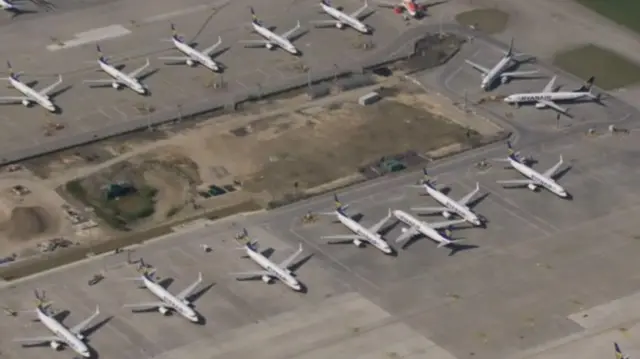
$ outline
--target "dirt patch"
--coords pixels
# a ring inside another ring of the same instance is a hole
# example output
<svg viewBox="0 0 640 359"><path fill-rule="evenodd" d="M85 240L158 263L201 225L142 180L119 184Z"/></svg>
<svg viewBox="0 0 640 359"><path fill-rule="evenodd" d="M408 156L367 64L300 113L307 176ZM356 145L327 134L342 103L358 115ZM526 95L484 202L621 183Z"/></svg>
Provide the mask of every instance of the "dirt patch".
<svg viewBox="0 0 640 359"><path fill-rule="evenodd" d="M55 222L50 214L43 207L16 207L11 212L8 221L4 223L2 227L7 235L9 240L16 241L24 241L32 239L34 237L39 236L56 231Z"/></svg>
<svg viewBox="0 0 640 359"><path fill-rule="evenodd" d="M457 14L455 18L458 23L471 27L486 34L497 34L502 32L506 29L510 15L500 10L491 8L484 8L482 9L475 9Z"/></svg>

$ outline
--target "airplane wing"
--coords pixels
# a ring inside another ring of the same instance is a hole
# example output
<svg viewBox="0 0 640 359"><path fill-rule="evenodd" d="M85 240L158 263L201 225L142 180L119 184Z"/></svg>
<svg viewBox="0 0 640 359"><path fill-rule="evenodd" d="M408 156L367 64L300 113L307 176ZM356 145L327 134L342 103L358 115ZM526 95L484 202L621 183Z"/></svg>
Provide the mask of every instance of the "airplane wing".
<svg viewBox="0 0 640 359"><path fill-rule="evenodd" d="M237 42L245 45L245 47L252 48L264 47L267 43L268 44L272 42L265 40L241 40Z"/></svg>
<svg viewBox="0 0 640 359"><path fill-rule="evenodd" d="M202 281L202 273L199 273L198 279L193 283L176 295L177 298L184 301L185 300L190 296L195 289Z"/></svg>
<svg viewBox="0 0 640 359"><path fill-rule="evenodd" d="M237 276L236 280L241 281L258 279L266 275L267 276L271 276L271 273L267 271L251 271L249 272L240 272L232 273L232 275Z"/></svg>
<svg viewBox="0 0 640 359"><path fill-rule="evenodd" d="M323 236L320 238L325 239L329 239L328 244L346 244L350 243L355 240L367 241L366 240L365 238L358 235L352 234L348 235L337 235Z"/></svg>
<svg viewBox="0 0 640 359"><path fill-rule="evenodd" d="M465 62L472 66L472 67L486 75L487 74L491 71L487 68L480 65L469 60L465 60Z"/></svg>
<svg viewBox="0 0 640 359"><path fill-rule="evenodd" d="M461 198L458 202L460 204L465 205L478 193L480 189L479 187L479 183L476 183L476 187L473 191Z"/></svg>
<svg viewBox="0 0 640 359"><path fill-rule="evenodd" d="M289 39L300 27L300 22L298 21L295 27L294 27L288 31L282 34L281 37L286 38L284 39Z"/></svg>
<svg viewBox="0 0 640 359"><path fill-rule="evenodd" d="M34 345L48 343L54 341L64 341L63 338L60 338L56 336L41 336L41 337L19 338L13 339L13 342L23 343L21 344L25 345Z"/></svg>
<svg viewBox="0 0 640 359"><path fill-rule="evenodd" d="M143 71L150 66L150 63L148 58L147 57L146 62L144 65L129 73L128 76L132 77L133 78L137 78L140 74Z"/></svg>
<svg viewBox="0 0 640 359"><path fill-rule="evenodd" d="M114 79L97 79L95 80L84 80L83 83L92 84L96 85L101 87L110 86L113 82L120 83L120 82Z"/></svg>
<svg viewBox="0 0 640 359"><path fill-rule="evenodd" d="M79 336L100 313L99 308L100 307L96 307L96 311L90 316L70 329L71 332Z"/></svg>
<svg viewBox="0 0 640 359"><path fill-rule="evenodd" d="M428 226L434 229L439 229L449 227L453 225L464 223L467 221L464 219L460 219L458 220L454 220L438 222L428 223Z"/></svg>
<svg viewBox="0 0 640 359"><path fill-rule="evenodd" d="M384 224L389 220L391 216L391 212L389 210L389 214L381 219L381 220L369 228L368 228L371 232L376 233L378 233Z"/></svg>
<svg viewBox="0 0 640 359"><path fill-rule="evenodd" d="M388 8L393 8L400 7L401 5L397 3L392 2L380 1L375 1L376 3L379 7Z"/></svg>
<svg viewBox="0 0 640 359"><path fill-rule="evenodd" d="M409 227L411 228L407 228L395 241L398 242L402 242L409 239L414 236L418 234L419 232L417 229L417 227Z"/></svg>
<svg viewBox="0 0 640 359"><path fill-rule="evenodd" d="M543 93L552 92L555 84L556 78L557 80L557 75L554 75L542 91Z"/></svg>
<svg viewBox="0 0 640 359"><path fill-rule="evenodd" d="M302 244L299 244L299 249L279 264L280 267L284 269L288 268L303 251L303 249Z"/></svg>
<svg viewBox="0 0 640 359"><path fill-rule="evenodd" d="M309 22L314 25L315 25L315 27L323 28L324 27L335 27L339 22L340 21L332 20L317 20Z"/></svg>
<svg viewBox="0 0 640 359"><path fill-rule="evenodd" d="M508 72L504 72L499 75L502 77L507 77L514 78L521 77L525 77L537 74L540 72L536 70L532 71L524 71Z"/></svg>
<svg viewBox="0 0 640 359"><path fill-rule="evenodd" d="M535 181L526 179L519 179L517 180L502 180L496 181L496 183L509 185L516 186L526 186L530 184L537 184Z"/></svg>
<svg viewBox="0 0 640 359"><path fill-rule="evenodd" d="M564 157L560 156L560 159L558 163L557 163L552 167L543 173L542 175L549 178L552 178L553 176L563 163L563 158Z"/></svg>
<svg viewBox="0 0 640 359"><path fill-rule="evenodd" d="M132 304L127 304L123 305L123 308L131 308L134 310L142 310L161 307L166 305L165 303L160 301L155 301L157 302L148 302Z"/></svg>
<svg viewBox="0 0 640 359"><path fill-rule="evenodd" d="M356 19L360 19L359 18L362 14L368 7L368 3L367 0L365 0L365 2L363 6L351 14L349 15L352 17Z"/></svg>
<svg viewBox="0 0 640 359"><path fill-rule="evenodd" d="M433 213L446 211L449 209L445 207L413 207L409 209L413 210L411 211L420 212Z"/></svg>
<svg viewBox="0 0 640 359"><path fill-rule="evenodd" d="M558 112L566 114L568 111L569 110L565 108L558 105L554 102L549 100L538 100L537 102L545 105L558 111Z"/></svg>
<svg viewBox="0 0 640 359"><path fill-rule="evenodd" d="M202 49L202 53L208 56L211 56L211 53L218 47L219 47L222 42L220 35L216 43L209 47L203 50Z"/></svg>
<svg viewBox="0 0 640 359"><path fill-rule="evenodd" d="M40 94L44 96L46 96L51 92L63 82L62 77L62 75L59 75L59 77L58 81L39 91Z"/></svg>
<svg viewBox="0 0 640 359"><path fill-rule="evenodd" d="M0 102L11 103L18 103L24 100L31 100L27 97L15 97L9 96L7 97L0 97Z"/></svg>

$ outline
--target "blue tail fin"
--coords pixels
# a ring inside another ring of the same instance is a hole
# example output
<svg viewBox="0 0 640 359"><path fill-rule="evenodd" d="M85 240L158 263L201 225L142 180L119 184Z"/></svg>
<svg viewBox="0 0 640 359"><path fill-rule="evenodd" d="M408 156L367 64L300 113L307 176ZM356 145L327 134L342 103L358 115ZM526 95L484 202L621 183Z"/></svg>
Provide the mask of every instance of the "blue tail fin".
<svg viewBox="0 0 640 359"><path fill-rule="evenodd" d="M253 8L254 7L250 7L250 10L252 18L252 22L259 25L260 23L259 19L255 13L255 12Z"/></svg>
<svg viewBox="0 0 640 359"><path fill-rule="evenodd" d="M618 343L614 342L615 355L616 359L627 359L628 357L623 354L619 347Z"/></svg>

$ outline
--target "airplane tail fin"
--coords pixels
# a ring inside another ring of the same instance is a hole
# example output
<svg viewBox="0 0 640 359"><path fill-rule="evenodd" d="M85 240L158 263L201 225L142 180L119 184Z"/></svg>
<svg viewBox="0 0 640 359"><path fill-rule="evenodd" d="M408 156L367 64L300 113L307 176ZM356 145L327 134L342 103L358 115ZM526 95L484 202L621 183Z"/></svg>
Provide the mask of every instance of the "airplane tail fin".
<svg viewBox="0 0 640 359"><path fill-rule="evenodd" d="M596 77L592 76L579 88L573 92L584 92L591 91L591 88L594 82L595 78Z"/></svg>
<svg viewBox="0 0 640 359"><path fill-rule="evenodd" d="M329 0L321 0L321 4L331 7L331 4Z"/></svg>
<svg viewBox="0 0 640 359"><path fill-rule="evenodd" d="M10 79L12 78L17 80L18 76L19 78L20 73L16 73L13 69L12 65L11 65L10 61L6 61L9 74L9 77L5 79Z"/></svg>
<svg viewBox="0 0 640 359"><path fill-rule="evenodd" d="M428 173L428 171L426 167L424 167L423 170L423 176L422 183L426 185L432 185L436 182L435 181Z"/></svg>
<svg viewBox="0 0 640 359"><path fill-rule="evenodd" d="M46 312L48 308L52 305L52 302L47 300L46 296L44 291L39 291L38 289L34 289L34 295L36 299L36 307L43 311L44 312Z"/></svg>
<svg viewBox="0 0 640 359"><path fill-rule="evenodd" d="M334 203L336 210L337 211L342 213L345 214L346 210L348 207L348 205L344 205L340 200L337 194L334 194Z"/></svg>
<svg viewBox="0 0 640 359"><path fill-rule="evenodd" d="M99 57L99 61L106 62L107 60L106 56L103 53L99 44L96 44L96 49L98 53Z"/></svg>
<svg viewBox="0 0 640 359"><path fill-rule="evenodd" d="M256 24L260 24L259 18L257 16L254 11L253 7L250 7L250 10L252 18L252 22Z"/></svg>
<svg viewBox="0 0 640 359"><path fill-rule="evenodd" d="M623 354L617 342L614 342L614 346L615 354L616 359L628 359L629 357Z"/></svg>

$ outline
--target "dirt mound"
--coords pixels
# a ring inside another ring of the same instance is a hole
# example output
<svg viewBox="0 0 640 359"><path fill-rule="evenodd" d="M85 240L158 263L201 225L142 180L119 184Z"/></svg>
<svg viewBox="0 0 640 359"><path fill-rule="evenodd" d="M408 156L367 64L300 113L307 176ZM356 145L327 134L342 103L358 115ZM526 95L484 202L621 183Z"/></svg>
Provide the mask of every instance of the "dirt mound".
<svg viewBox="0 0 640 359"><path fill-rule="evenodd" d="M11 213L10 218L3 226L7 233L8 237L12 240L20 240L18 241L28 240L34 237L48 232L53 224L53 220L50 214L42 207L15 207Z"/></svg>

